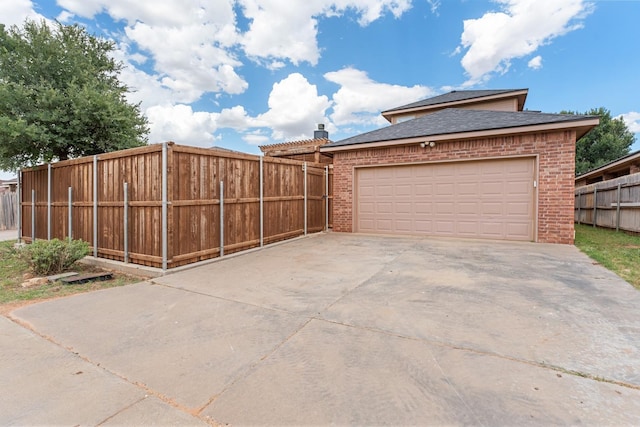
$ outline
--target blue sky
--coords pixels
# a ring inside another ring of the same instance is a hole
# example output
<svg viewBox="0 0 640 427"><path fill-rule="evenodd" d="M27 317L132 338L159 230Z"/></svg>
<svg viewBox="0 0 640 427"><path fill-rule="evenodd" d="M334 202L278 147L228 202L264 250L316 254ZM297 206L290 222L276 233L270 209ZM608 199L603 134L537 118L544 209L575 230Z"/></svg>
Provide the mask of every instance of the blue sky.
<svg viewBox="0 0 640 427"><path fill-rule="evenodd" d="M131 88L130 101L139 102L150 121L150 143L171 140L181 144L209 147L215 145L246 152L259 153L258 145L310 138L317 123L325 123L333 141L387 125L379 111L456 89L530 88L525 108L550 112L569 110L581 112L602 106L623 117L638 139L632 149L640 150L640 54L640 1L528 0L171 0L150 3L137 0L14 0L0 3L0 23L21 25L25 18L56 20L69 24L80 23L92 33L116 41L116 57L126 65L120 78Z"/></svg>

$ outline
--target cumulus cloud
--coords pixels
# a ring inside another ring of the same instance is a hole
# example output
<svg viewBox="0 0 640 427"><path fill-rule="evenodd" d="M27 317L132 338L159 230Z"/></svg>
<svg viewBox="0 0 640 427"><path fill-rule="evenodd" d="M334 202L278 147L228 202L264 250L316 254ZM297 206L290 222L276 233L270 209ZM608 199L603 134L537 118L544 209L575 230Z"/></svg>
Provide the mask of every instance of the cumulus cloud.
<svg viewBox="0 0 640 427"><path fill-rule="evenodd" d="M628 113L622 114L619 116L625 123L631 132L636 133L640 133L640 112L635 112L633 111Z"/></svg>
<svg viewBox="0 0 640 427"><path fill-rule="evenodd" d="M313 123L326 123L327 119L325 113L331 104L327 96L318 94L317 87L309 82L304 76L298 73L293 73L284 79L274 84L268 100L269 110L256 118L258 122L272 129L272 137L277 140L288 139L296 139L308 137L313 133Z"/></svg>
<svg viewBox="0 0 640 427"><path fill-rule="evenodd" d="M29 0L14 0L10 1L4 1L0 2L0 22L8 26L16 25L21 26L26 19L38 20L45 19L45 18L34 10L32 2Z"/></svg>
<svg viewBox="0 0 640 427"><path fill-rule="evenodd" d="M381 125L389 123L380 115L381 111L418 100L433 95L434 91L429 87L417 85L410 87L376 82L370 79L366 72L349 67L338 71L326 73L324 76L327 80L340 85L340 89L333 95L333 111L331 118L334 124L339 125L355 124L360 125L369 125L374 124Z"/></svg>
<svg viewBox="0 0 640 427"><path fill-rule="evenodd" d="M198 112L194 112L190 106L181 104L176 105L158 105L151 107L146 110L146 114L149 120L149 125L150 129L149 138L149 143L156 143L168 141L172 141L181 144L204 147L208 147L212 146L215 139L213 134L217 129L217 123L218 113Z"/></svg>
<svg viewBox="0 0 640 427"><path fill-rule="evenodd" d="M540 69L542 66L542 57L539 55L531 59L528 63L528 67L534 69Z"/></svg>
<svg viewBox="0 0 640 427"><path fill-rule="evenodd" d="M127 54L125 61L138 63L145 58L152 60L153 75L171 95L169 101L173 103L188 103L196 101L206 92L237 94L244 92L249 85L235 70L243 65L232 53L232 47L237 45L240 36L237 32L233 0L221 0L203 3L199 0L167 0L160 2L133 2L129 0L59 0L59 6L66 8L65 13L90 18L99 13L106 13L115 20L125 22L124 35L118 41Z"/></svg>
<svg viewBox="0 0 640 427"><path fill-rule="evenodd" d="M593 9L592 5L583 0L493 0L500 6L500 11L485 13L481 18L464 20L464 30L461 36L461 50L467 49L461 63L473 83L488 79L493 72L504 73L509 69L511 60L531 54L541 46L548 43L555 38L582 27L582 21Z"/></svg>
<svg viewBox="0 0 640 427"><path fill-rule="evenodd" d="M397 18L410 8L412 0L319 0L301 1L279 0L239 0L244 16L251 21L247 32L243 35L242 44L247 55L258 60L264 60L266 64L280 65L278 59L286 59L296 65L304 61L316 66L321 53L317 43L318 17L341 16L348 8L357 12L359 25L366 26L388 12Z"/></svg>

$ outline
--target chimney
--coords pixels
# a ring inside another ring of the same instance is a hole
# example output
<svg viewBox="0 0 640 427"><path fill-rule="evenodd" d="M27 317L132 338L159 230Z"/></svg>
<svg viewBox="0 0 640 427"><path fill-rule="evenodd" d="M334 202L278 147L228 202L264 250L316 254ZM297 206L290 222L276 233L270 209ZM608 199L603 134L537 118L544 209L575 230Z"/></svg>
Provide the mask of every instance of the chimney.
<svg viewBox="0 0 640 427"><path fill-rule="evenodd" d="M314 139L328 139L329 135L325 128L324 124L318 124L318 129L314 131Z"/></svg>

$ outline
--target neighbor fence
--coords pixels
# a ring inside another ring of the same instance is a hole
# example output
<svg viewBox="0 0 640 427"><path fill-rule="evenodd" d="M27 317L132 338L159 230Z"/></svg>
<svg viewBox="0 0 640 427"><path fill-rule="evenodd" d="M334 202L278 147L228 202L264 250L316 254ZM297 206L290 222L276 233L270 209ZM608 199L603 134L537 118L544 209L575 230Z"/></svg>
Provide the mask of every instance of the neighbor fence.
<svg viewBox="0 0 640 427"><path fill-rule="evenodd" d="M94 256L166 269L215 257L322 230L328 227L329 169L326 165L251 155L217 149L204 149L165 143L40 166L22 171L20 178L21 216L21 235L24 240L62 238L83 239L91 244Z"/></svg>
<svg viewBox="0 0 640 427"><path fill-rule="evenodd" d="M17 193L13 192L8 193L4 193L0 194L0 230L4 230L13 229L17 228L18 206L18 202Z"/></svg>
<svg viewBox="0 0 640 427"><path fill-rule="evenodd" d="M640 232L640 174L633 174L581 187L575 189L575 222L579 224L587 224L600 227L636 232Z"/></svg>

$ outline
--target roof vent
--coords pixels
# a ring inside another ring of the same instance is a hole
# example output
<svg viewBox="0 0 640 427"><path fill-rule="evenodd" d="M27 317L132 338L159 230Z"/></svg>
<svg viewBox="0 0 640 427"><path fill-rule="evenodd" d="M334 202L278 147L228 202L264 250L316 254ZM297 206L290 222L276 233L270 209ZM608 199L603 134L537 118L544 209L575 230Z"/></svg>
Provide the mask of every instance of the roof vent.
<svg viewBox="0 0 640 427"><path fill-rule="evenodd" d="M314 131L314 139L328 139L329 135L327 131L325 129L325 125L323 124L318 124L318 129Z"/></svg>

